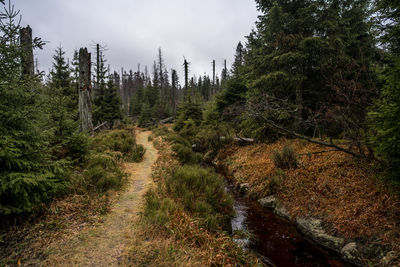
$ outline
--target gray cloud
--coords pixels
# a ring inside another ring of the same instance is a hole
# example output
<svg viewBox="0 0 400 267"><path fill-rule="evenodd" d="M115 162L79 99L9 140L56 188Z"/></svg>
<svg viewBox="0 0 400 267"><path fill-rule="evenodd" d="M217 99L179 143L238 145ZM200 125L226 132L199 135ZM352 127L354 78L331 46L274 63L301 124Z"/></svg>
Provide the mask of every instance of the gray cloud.
<svg viewBox="0 0 400 267"><path fill-rule="evenodd" d="M244 36L248 34L253 27L258 14L254 0L204 0L200 1L190 0L117 0L111 1L97 0L11 0L17 9L21 10L23 25L29 24L33 29L33 34L49 42L42 51L35 52L39 61L39 67L47 71L51 65L51 56L55 48L61 44L67 52L67 56L71 58L74 49L85 46L89 48L96 42L107 45L106 57L112 69L118 70L122 67L136 69L139 62L143 68L146 64L150 70L156 56L158 47L162 47L167 67L176 69L182 74L182 64L184 55L191 63L191 73L197 75L211 72L211 62L214 58L217 62L217 73L220 73L224 59L228 59L228 64L232 63L236 45L240 41L245 42Z"/></svg>

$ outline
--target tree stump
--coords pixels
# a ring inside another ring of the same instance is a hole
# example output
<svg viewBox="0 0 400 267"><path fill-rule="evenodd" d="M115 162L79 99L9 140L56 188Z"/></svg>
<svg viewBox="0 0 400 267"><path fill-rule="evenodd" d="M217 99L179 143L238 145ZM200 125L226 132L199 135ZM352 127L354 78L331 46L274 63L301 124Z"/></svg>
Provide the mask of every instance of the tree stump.
<svg viewBox="0 0 400 267"><path fill-rule="evenodd" d="M91 55L86 48L81 48L79 51L79 103L80 125L80 130L84 132L89 132L93 131L92 113L91 92L92 87L91 86Z"/></svg>
<svg viewBox="0 0 400 267"><path fill-rule="evenodd" d="M21 64L22 71L22 75L34 76L34 59L33 55L32 34L32 30L29 25L25 28L21 28L20 31L20 44L22 49Z"/></svg>

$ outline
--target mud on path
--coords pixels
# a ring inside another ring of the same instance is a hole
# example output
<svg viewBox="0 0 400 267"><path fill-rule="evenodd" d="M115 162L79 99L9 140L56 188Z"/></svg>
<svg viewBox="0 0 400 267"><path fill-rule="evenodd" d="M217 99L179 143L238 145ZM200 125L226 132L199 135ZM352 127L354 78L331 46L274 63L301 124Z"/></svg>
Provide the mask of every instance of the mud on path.
<svg viewBox="0 0 400 267"><path fill-rule="evenodd" d="M156 161L158 154L152 143L148 141L148 136L152 133L148 131L137 133L137 143L141 144L145 147L146 151L144 158L140 163L125 163L124 168L129 176L128 184L125 190L111 208L103 223L91 229L88 229L71 240L67 240L58 244L60 247L54 249L44 263L47 266L117 266L126 249L134 238L135 223L141 210L143 199L143 195L152 184L152 180L151 176L153 163Z"/></svg>

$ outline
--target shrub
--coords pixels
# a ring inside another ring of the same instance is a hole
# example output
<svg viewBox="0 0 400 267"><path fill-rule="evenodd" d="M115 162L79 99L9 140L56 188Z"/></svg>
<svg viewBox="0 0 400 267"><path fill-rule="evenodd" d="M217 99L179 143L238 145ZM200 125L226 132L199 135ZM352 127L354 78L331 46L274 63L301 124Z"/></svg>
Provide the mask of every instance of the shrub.
<svg viewBox="0 0 400 267"><path fill-rule="evenodd" d="M171 132L165 136L164 139L167 141L177 144L180 144L189 147L191 146L191 143L186 139L178 134Z"/></svg>
<svg viewBox="0 0 400 267"><path fill-rule="evenodd" d="M185 126L185 125L187 121L188 123L189 119L197 126L199 126L201 122L202 118L202 111L200 105L193 103L183 103L179 108L177 119L175 121L173 129L178 132L180 132Z"/></svg>
<svg viewBox="0 0 400 267"><path fill-rule="evenodd" d="M232 138L227 127L219 125L218 126L202 125L201 130L199 130L194 139L194 144L195 142L197 150L203 152L211 150L216 151L223 147L223 146L232 143Z"/></svg>
<svg viewBox="0 0 400 267"><path fill-rule="evenodd" d="M142 159L145 151L144 147L136 144L135 136L133 130L128 130L124 129L122 130L118 130L106 131L101 133L94 137L92 146L96 152L101 153L107 151L121 152L123 154L124 158L128 160L139 161Z"/></svg>
<svg viewBox="0 0 400 267"><path fill-rule="evenodd" d="M232 206L232 198L224 191L224 182L222 178L210 170L197 166L190 166L186 165L177 169L174 174L166 179L166 186L167 190L171 195L180 200L186 210L196 214L201 218L202 224L210 230L217 230L220 225L225 225L233 213Z"/></svg>
<svg viewBox="0 0 400 267"><path fill-rule="evenodd" d="M90 144L88 136L84 133L79 132L75 132L70 136L66 139L65 145L67 149L67 156L70 157L73 162L83 163L86 159L89 154L90 150Z"/></svg>
<svg viewBox="0 0 400 267"><path fill-rule="evenodd" d="M168 222L169 222L174 213L178 208L176 204L172 199L168 198L161 197L153 190L151 190L146 193L145 198L146 203L144 211L144 215L151 223L163 226Z"/></svg>
<svg viewBox="0 0 400 267"><path fill-rule="evenodd" d="M89 157L88 164L83 173L75 182L75 188L79 190L82 189L89 191L105 192L106 191L113 188L115 189L120 188L126 175L121 169L117 160L113 156L102 153L97 153Z"/></svg>
<svg viewBox="0 0 400 267"><path fill-rule="evenodd" d="M126 130L114 130L112 131L105 131L95 136L93 140L93 148L98 152L103 152L109 150L114 151L118 151L125 154L128 154L132 152L136 143L134 135L130 132Z"/></svg>
<svg viewBox="0 0 400 267"><path fill-rule="evenodd" d="M272 157L274 164L277 168L284 169L296 168L298 165L298 161L295 153L292 147L288 146L285 146L282 151L283 152L279 152L275 151Z"/></svg>
<svg viewBox="0 0 400 267"><path fill-rule="evenodd" d="M140 162L143 158L146 150L145 149L143 146L144 145L136 145L131 157L131 160L135 162Z"/></svg>
<svg viewBox="0 0 400 267"><path fill-rule="evenodd" d="M164 136L168 135L171 132L166 126L160 125L159 126L153 129L152 132L153 130L153 135L156 136Z"/></svg>
<svg viewBox="0 0 400 267"><path fill-rule="evenodd" d="M193 164L200 163L202 159L202 155L199 153L193 152L191 148L187 146L177 143L172 146L172 149L176 154L181 162L181 163L186 164Z"/></svg>
<svg viewBox="0 0 400 267"><path fill-rule="evenodd" d="M198 128L196 123L193 119L189 118L189 119L183 122L183 126L178 132L180 135L187 138L194 137L198 131Z"/></svg>
<svg viewBox="0 0 400 267"><path fill-rule="evenodd" d="M268 190L269 188L269 194L272 194L276 193L277 190L281 184L283 179L285 175L284 171L278 169L269 179Z"/></svg>

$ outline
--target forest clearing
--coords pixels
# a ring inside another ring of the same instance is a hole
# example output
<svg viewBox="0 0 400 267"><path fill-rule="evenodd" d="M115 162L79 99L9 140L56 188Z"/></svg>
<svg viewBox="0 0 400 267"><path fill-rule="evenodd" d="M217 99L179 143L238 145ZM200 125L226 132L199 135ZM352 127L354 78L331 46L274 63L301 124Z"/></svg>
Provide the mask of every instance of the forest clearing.
<svg viewBox="0 0 400 267"><path fill-rule="evenodd" d="M391 0L293 0L223 0L199 4L193 0L155 1L118 0L114 6L104 0L59 2L50 0L27 1L17 0L0 0L0 266L322 266L341 267L354 266L400 266L400 4Z"/></svg>

